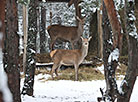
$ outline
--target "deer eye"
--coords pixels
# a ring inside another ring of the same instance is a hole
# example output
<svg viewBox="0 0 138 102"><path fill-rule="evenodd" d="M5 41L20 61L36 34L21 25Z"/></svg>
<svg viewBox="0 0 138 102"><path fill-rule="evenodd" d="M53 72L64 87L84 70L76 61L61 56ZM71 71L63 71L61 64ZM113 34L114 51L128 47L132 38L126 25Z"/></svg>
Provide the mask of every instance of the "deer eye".
<svg viewBox="0 0 138 102"><path fill-rule="evenodd" d="M86 45L88 45L88 43L83 43Z"/></svg>

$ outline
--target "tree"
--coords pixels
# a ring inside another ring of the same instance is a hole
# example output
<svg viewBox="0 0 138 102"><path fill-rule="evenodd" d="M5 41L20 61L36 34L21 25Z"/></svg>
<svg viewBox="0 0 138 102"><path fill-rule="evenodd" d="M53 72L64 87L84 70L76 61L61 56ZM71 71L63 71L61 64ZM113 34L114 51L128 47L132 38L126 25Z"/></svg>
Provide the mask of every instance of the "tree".
<svg viewBox="0 0 138 102"><path fill-rule="evenodd" d="M27 8L28 10L28 5L23 4L23 26L24 40L24 45L23 58L23 71L25 75L26 60L26 49L27 43L27 39L28 29L27 31L28 25L28 12Z"/></svg>
<svg viewBox="0 0 138 102"><path fill-rule="evenodd" d="M134 11L135 1L133 0L126 0L125 8L126 16L125 15L126 19L126 33L129 37L129 42L128 47L129 45L128 56L129 56L128 59L128 69L127 69L125 77L121 86L122 94L122 96L118 98L118 101L116 102L129 102L136 79L138 72L138 62L137 64L138 56L138 38L137 29L135 25L135 19L136 21Z"/></svg>
<svg viewBox="0 0 138 102"><path fill-rule="evenodd" d="M119 59L121 46L120 45L122 37L121 32L121 27L117 18L116 11L115 12L114 2L111 0L110 1L110 3L108 0L104 0L103 5L103 37L104 41L103 46L103 52L104 68L106 83L106 91L103 95L103 91L101 89L101 93L102 91L104 101L116 102L114 101L117 100L117 102L129 102L130 98L137 75L137 71L138 63L136 62L138 58L138 45L137 47L138 41L138 36L136 30L135 24L134 7L134 1L127 1L126 4L126 21L127 19L126 25L127 23L126 29L127 33L129 36L129 62L128 69L127 69L125 77L123 81L120 89L118 89L115 78L116 67L117 67ZM111 24L111 28L110 30L109 24ZM112 29L113 35L111 32ZM108 4L109 2L110 4L110 5ZM118 91L121 90L123 91ZM107 14L106 12L107 10ZM108 20L109 18L109 22Z"/></svg>
<svg viewBox="0 0 138 102"><path fill-rule="evenodd" d="M112 91L114 91L114 87L116 88L117 86L115 80L115 69L116 65L114 68L112 67L113 63L110 62L109 64L108 59L109 55L113 52L112 42L113 44L112 40L113 40L112 38L111 27L108 17L105 6L104 1L103 3L103 57L104 65L104 69L106 84L106 93L104 94L108 100L109 99L111 100L109 101L114 101L115 97L114 96L115 93ZM110 80L109 78L110 76Z"/></svg>
<svg viewBox="0 0 138 102"><path fill-rule="evenodd" d="M36 62L34 57L36 52L36 43L37 27L37 14L38 0L32 0L29 5L28 18L28 32L27 47L26 63L25 79L23 88L22 93L23 94L25 95L26 94L30 96L34 95L33 94L34 77L35 71L35 62Z"/></svg>
<svg viewBox="0 0 138 102"><path fill-rule="evenodd" d="M46 53L46 10L44 5L42 3L41 10L41 18L40 31L40 53Z"/></svg>
<svg viewBox="0 0 138 102"><path fill-rule="evenodd" d="M18 50L19 44L19 36L17 34L17 5L16 0L6 0L6 22L5 26L6 30L5 28L4 43L4 68L7 74L8 78L8 84L10 89L13 96L13 101L15 102L19 102L21 101L20 94L20 72L18 63L19 55L19 48Z"/></svg>
<svg viewBox="0 0 138 102"><path fill-rule="evenodd" d="M97 38L98 34L97 32L98 28L97 25L98 27L97 22L97 11L95 12L91 15L90 26L90 30L91 34L90 32L89 36L92 36L92 40L90 41L90 45L94 45L93 46L89 46L89 48L88 52L93 52L93 54L98 55L97 52L98 54L98 46L97 48L98 44L98 36Z"/></svg>
<svg viewBox="0 0 138 102"><path fill-rule="evenodd" d="M4 34L5 28L4 30L4 26L1 26L4 24L5 16L5 11L4 13L5 9L5 1L0 1L0 6L1 4L0 9L0 13L1 11L0 16L0 36L3 36L2 31ZM0 88L0 102L3 102L3 94ZM0 48L1 52L0 53L2 53L2 42L3 44L2 39L1 37L0 42ZM0 61L3 60L2 56L0 56ZM0 66L0 68L1 68L1 67ZM0 81L0 83L1 83L1 82Z"/></svg>

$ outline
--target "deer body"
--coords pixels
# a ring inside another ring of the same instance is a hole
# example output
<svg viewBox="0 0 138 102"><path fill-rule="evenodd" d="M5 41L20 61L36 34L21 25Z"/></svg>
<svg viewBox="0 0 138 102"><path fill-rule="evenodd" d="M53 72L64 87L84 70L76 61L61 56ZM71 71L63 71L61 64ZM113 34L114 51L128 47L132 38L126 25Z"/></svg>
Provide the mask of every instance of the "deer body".
<svg viewBox="0 0 138 102"><path fill-rule="evenodd" d="M55 25L48 26L47 30L50 36L51 40L50 48L53 49L54 44L57 39L62 39L62 40L71 42L72 46L73 50L74 49L74 45L80 38L83 33L83 26L84 20L83 19L79 19L77 16L78 22L79 20L78 26L71 26L57 25L59 24Z"/></svg>
<svg viewBox="0 0 138 102"><path fill-rule="evenodd" d="M54 63L51 71L52 79L53 77L53 73L55 72L58 77L57 71L59 67L60 68L61 65L73 65L75 68L75 80L78 80L78 68L79 66L87 55L88 51L88 47L89 43L88 42L91 38L91 37L88 39L82 38L82 45L81 49L75 49L71 50L59 49L53 50L50 54L51 57Z"/></svg>

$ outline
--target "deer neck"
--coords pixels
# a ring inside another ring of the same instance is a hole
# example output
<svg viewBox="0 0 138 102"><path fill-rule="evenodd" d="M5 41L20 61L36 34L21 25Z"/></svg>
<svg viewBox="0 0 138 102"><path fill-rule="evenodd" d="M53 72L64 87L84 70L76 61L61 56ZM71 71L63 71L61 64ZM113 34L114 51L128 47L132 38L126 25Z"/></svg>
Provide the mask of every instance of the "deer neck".
<svg viewBox="0 0 138 102"><path fill-rule="evenodd" d="M88 46L82 46L81 48L81 52L82 58L85 58L87 56L88 50Z"/></svg>
<svg viewBox="0 0 138 102"><path fill-rule="evenodd" d="M79 35L82 35L83 33L83 28L82 23L81 25L79 22L77 31Z"/></svg>

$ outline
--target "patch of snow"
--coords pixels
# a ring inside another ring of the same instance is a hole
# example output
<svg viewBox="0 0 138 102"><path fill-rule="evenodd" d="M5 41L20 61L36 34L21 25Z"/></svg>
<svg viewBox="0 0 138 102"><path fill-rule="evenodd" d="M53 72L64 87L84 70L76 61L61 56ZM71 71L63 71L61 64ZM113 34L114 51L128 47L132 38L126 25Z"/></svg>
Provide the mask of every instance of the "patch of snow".
<svg viewBox="0 0 138 102"><path fill-rule="evenodd" d="M107 40L108 43L112 45L113 45L112 39Z"/></svg>
<svg viewBox="0 0 138 102"><path fill-rule="evenodd" d="M46 2L46 0L42 0L42 2Z"/></svg>
<svg viewBox="0 0 138 102"><path fill-rule="evenodd" d="M99 88L102 87L102 88L105 87L104 81L81 81L83 82L75 81L69 81L65 80L53 81L40 82L42 81L38 80L39 78L43 77L42 73L41 75L35 77L34 90L34 97L26 96L28 95L22 96L21 95L22 101L23 102L76 102L74 101L81 102L97 102L97 97L100 97L101 95Z"/></svg>
<svg viewBox="0 0 138 102"><path fill-rule="evenodd" d="M21 96L22 102L76 102L97 102L97 97L101 97L101 95L100 88L104 89L105 87L105 82L104 80L90 81L72 81L68 80L50 81L44 81L38 80L44 77L45 78L52 77L48 75L39 74L35 76L34 91L34 96L32 97L27 95L23 96L23 95ZM135 86L138 86L138 82L137 80L131 97L131 101L129 102L137 102L138 98L137 87ZM117 83L118 86L122 85L121 84L121 80L118 80ZM21 82L21 88L23 85L24 79L22 79ZM103 67L102 65L101 67Z"/></svg>
<svg viewBox="0 0 138 102"><path fill-rule="evenodd" d="M104 65L103 65L99 67L96 68L104 75Z"/></svg>
<svg viewBox="0 0 138 102"><path fill-rule="evenodd" d="M111 63L111 61L116 61L114 60L118 61L119 55L119 49L117 48L113 50L114 51L110 53L112 54L110 54L108 59L108 63Z"/></svg>
<svg viewBox="0 0 138 102"><path fill-rule="evenodd" d="M23 96L23 95L21 96L22 102L76 102L97 102L97 97L101 97L101 95L100 88L104 89L106 87L105 84L105 80L89 81L72 81L68 80L50 81L45 81L52 76L45 74L39 74L35 76L34 91L34 97L28 96L27 95ZM136 81L133 91L132 95L131 96L130 102L137 102L138 98L137 87L135 86L138 86L138 81ZM99 69L103 74L104 66L104 65L101 66L96 69ZM117 80L117 85L120 86L121 86L124 81L122 82L121 80ZM22 90L24 80L23 78L21 81L21 88ZM122 93L121 89L118 88L121 93ZM44 77L44 81L43 79Z"/></svg>

